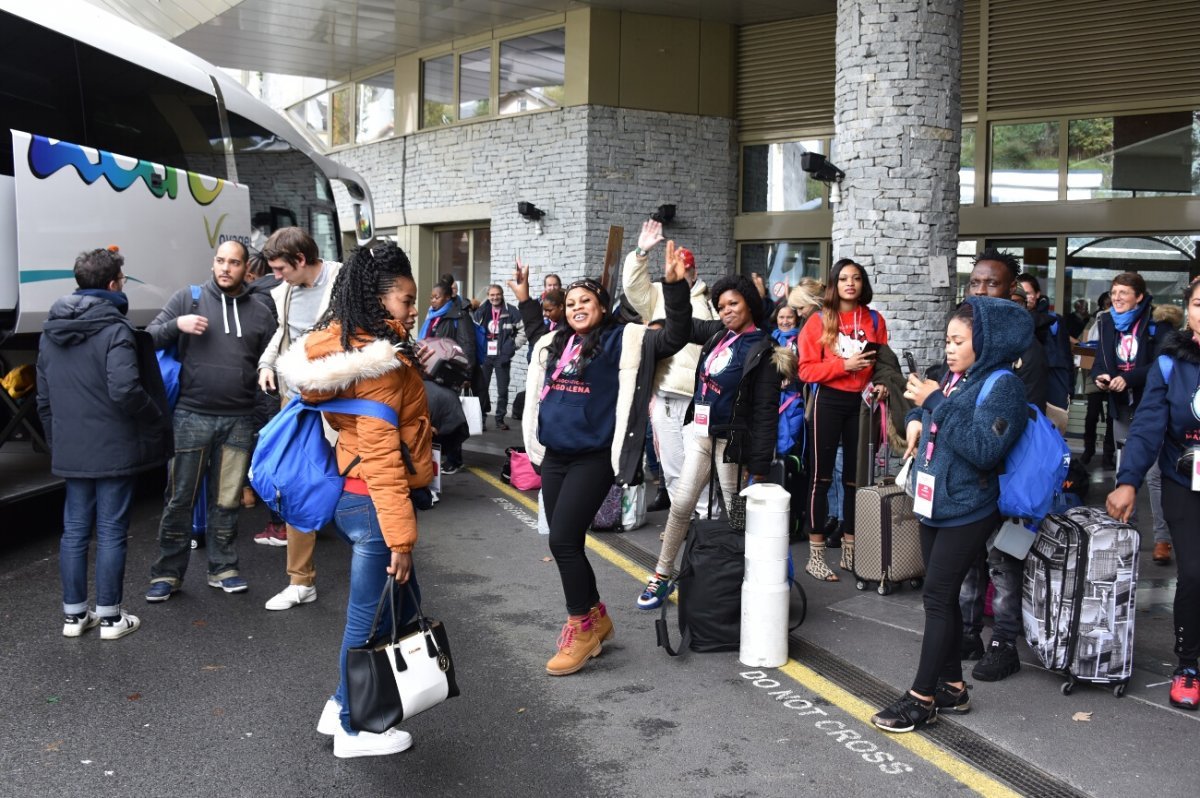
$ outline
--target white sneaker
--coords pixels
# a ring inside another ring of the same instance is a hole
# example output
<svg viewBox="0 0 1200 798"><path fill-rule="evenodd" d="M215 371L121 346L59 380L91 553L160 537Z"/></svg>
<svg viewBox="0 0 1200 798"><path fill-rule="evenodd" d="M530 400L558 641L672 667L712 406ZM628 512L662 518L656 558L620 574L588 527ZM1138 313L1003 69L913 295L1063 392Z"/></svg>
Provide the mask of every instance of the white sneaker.
<svg viewBox="0 0 1200 798"><path fill-rule="evenodd" d="M317 726L317 731L321 734L329 736L335 736L338 732L342 730L340 719L341 706L334 701L331 697L325 704L321 713Z"/></svg>
<svg viewBox="0 0 1200 798"><path fill-rule="evenodd" d="M317 594L315 586L290 585L271 598L265 605L266 610L284 610L292 608L301 604L310 603L316 600Z"/></svg>
<svg viewBox="0 0 1200 798"><path fill-rule="evenodd" d="M90 611L86 611L84 617L78 617L71 615L64 616L63 636L70 638L79 637L86 631L98 625L100 618Z"/></svg>
<svg viewBox="0 0 1200 798"><path fill-rule="evenodd" d="M140 625L139 618L122 610L118 618L100 618L100 636L102 640L115 640L130 634L138 629Z"/></svg>
<svg viewBox="0 0 1200 798"><path fill-rule="evenodd" d="M360 732L356 735L347 734L340 726L334 735L334 756L340 758L350 758L370 756L382 756L402 752L411 747L413 740L410 734L394 727L380 734Z"/></svg>

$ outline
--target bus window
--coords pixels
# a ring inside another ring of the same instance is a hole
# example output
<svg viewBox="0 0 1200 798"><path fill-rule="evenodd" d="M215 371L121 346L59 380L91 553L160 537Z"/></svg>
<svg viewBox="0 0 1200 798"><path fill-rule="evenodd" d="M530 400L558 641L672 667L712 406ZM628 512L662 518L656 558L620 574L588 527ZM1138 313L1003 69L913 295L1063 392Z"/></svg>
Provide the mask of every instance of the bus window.
<svg viewBox="0 0 1200 798"><path fill-rule="evenodd" d="M72 39L0 10L0 51L5 55L0 61L0 175L14 175L10 129L85 144L74 44Z"/></svg>
<svg viewBox="0 0 1200 798"><path fill-rule="evenodd" d="M284 224L281 210L285 208L295 224L307 225L308 231L317 243L322 259L341 260L341 250L335 201L328 179L304 153L296 149L287 140L230 111L227 115L234 150L238 181L250 189L252 216L257 219L271 219L271 232Z"/></svg>
<svg viewBox="0 0 1200 798"><path fill-rule="evenodd" d="M216 177L227 178L218 109L215 97L86 45L78 44L77 51L89 146Z"/></svg>

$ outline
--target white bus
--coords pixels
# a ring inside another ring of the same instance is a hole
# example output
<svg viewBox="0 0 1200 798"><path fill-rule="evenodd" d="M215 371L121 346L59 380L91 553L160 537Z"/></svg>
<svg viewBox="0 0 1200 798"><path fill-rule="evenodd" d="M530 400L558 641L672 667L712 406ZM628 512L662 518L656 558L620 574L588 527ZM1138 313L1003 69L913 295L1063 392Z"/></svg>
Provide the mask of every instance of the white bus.
<svg viewBox="0 0 1200 798"><path fill-rule="evenodd" d="M58 0L6 0L0 6L0 373L36 357L37 339L52 302L76 289L71 269L79 252L116 244L124 256L131 321L146 325L175 290L205 280L216 245L230 237L254 246L279 227L298 225L311 232L325 258L340 260L342 239L331 180L341 182L354 205L355 237L362 244L373 238L369 190L360 176L316 152L286 119L267 107L221 70L171 43L84 2ZM25 448L0 442L0 501L32 491L12 487L32 464L14 464L8 455ZM0 431L14 412L12 401L0 396Z"/></svg>
<svg viewBox="0 0 1200 798"><path fill-rule="evenodd" d="M341 260L341 237L331 181L342 182L356 206L356 236L362 243L372 237L369 190L360 176L316 152L287 120L253 97L225 73L192 54L106 12L82 2L16 0L0 9L0 341L0 353L30 346L24 336L37 336L51 302L74 289L71 267L78 252L116 244L126 259L131 321L145 325L174 291L203 277L216 245L230 237L255 244L278 227L298 225L312 232L324 257Z"/></svg>

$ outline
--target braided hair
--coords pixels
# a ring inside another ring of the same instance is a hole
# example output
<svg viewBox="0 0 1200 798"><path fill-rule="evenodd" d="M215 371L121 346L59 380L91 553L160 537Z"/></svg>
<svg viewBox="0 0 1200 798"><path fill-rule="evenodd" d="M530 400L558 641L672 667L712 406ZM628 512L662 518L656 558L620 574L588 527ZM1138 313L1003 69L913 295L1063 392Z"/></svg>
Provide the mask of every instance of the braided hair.
<svg viewBox="0 0 1200 798"><path fill-rule="evenodd" d="M373 338L398 343L405 339L386 323L392 318L381 302L380 296L388 291L399 277L412 279L412 271L409 259L402 249L391 242L382 242L369 248L362 247L354 249L340 271L332 288L328 310L313 328L318 329L328 328L334 321L341 325L341 342L344 350L351 351L353 341L368 341Z"/></svg>

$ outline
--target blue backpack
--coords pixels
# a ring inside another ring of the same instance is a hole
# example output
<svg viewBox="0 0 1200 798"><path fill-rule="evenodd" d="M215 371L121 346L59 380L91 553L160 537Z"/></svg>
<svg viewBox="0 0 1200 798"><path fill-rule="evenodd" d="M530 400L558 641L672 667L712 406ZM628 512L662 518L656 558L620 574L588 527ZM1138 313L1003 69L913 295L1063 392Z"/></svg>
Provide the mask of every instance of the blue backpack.
<svg viewBox="0 0 1200 798"><path fill-rule="evenodd" d="M372 416L399 427L397 411L385 403L361 399L335 399L315 404L306 403L297 395L260 431L250 468L250 484L267 505L290 525L303 532L314 532L332 520L344 486L344 476L360 459L356 458L344 471L339 472L334 451L325 436L320 411Z"/></svg>
<svg viewBox="0 0 1200 798"><path fill-rule="evenodd" d="M788 455L802 439L804 432L804 414L805 408L802 391L789 389L784 389L780 394L776 452L781 457Z"/></svg>
<svg viewBox="0 0 1200 798"><path fill-rule="evenodd" d="M1057 495L1061 493L1070 463L1070 450L1055 426L1036 406L1029 404L1029 420L1021 436L1006 455L1004 467L999 479L999 510L1002 516L1020 519L1036 525L1053 510ZM976 406L982 404L999 378L1006 374L1017 376L1007 369L998 369L987 377L976 399Z"/></svg>
<svg viewBox="0 0 1200 798"><path fill-rule="evenodd" d="M179 359L178 344L174 344L162 350L156 350L156 354L167 397L169 409L174 410L180 391L180 381L181 363ZM197 309L201 291L201 287L197 285L190 285L192 302L191 313L195 313Z"/></svg>

